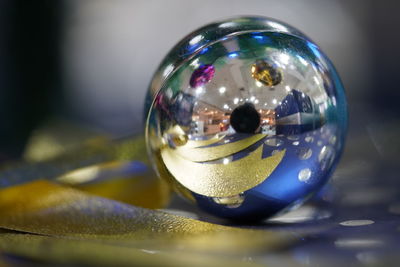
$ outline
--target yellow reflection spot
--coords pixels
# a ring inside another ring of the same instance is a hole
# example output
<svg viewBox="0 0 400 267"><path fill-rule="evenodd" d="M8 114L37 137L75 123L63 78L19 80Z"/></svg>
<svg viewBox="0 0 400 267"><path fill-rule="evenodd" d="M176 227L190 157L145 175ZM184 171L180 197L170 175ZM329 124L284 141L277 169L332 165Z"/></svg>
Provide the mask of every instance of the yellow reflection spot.
<svg viewBox="0 0 400 267"><path fill-rule="evenodd" d="M282 80L282 75L281 71L278 67L267 62L263 60L257 60L256 63L251 66L251 72L252 76L256 81L257 86L260 87L257 83L258 82L263 84L267 86L274 86L279 84Z"/></svg>

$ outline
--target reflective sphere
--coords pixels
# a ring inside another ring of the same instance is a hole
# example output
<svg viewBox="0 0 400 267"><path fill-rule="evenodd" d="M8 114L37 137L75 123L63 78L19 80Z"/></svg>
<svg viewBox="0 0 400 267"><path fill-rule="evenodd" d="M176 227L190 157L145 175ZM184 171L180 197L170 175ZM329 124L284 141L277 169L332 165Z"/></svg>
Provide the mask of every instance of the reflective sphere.
<svg viewBox="0 0 400 267"><path fill-rule="evenodd" d="M239 17L208 25L190 34L177 44L164 59L152 80L146 101L146 134L149 153L159 176L168 181L177 192L196 203L202 209L217 216L238 220L256 220L265 218L305 200L324 185L335 167L341 154L345 139L347 123L347 114L344 90L337 73L329 60L313 42L296 29L280 22L261 17Z"/></svg>

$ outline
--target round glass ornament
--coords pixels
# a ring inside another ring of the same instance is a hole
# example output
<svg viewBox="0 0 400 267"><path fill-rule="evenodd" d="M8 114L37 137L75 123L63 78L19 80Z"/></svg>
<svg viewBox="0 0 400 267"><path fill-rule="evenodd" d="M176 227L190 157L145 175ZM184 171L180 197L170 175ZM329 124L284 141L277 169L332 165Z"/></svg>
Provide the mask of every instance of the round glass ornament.
<svg viewBox="0 0 400 267"><path fill-rule="evenodd" d="M217 216L234 220L249 221L266 218L302 202L321 188L325 184L336 165L342 152L347 128L347 111L344 90L337 73L331 62L311 40L298 30L286 24L265 17L238 17L206 25L188 35L175 46L164 59L153 77L146 99L145 125L147 147L157 173L184 197L196 203L202 210Z"/></svg>

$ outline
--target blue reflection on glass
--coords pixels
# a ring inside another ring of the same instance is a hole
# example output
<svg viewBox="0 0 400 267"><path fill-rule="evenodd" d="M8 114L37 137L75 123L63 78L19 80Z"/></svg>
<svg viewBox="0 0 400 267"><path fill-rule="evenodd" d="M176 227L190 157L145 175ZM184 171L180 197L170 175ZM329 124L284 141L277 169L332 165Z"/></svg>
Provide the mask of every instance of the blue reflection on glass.
<svg viewBox="0 0 400 267"><path fill-rule="evenodd" d="M238 57L239 54L236 52L232 52L228 54L229 59L230 58L234 58Z"/></svg>
<svg viewBox="0 0 400 267"><path fill-rule="evenodd" d="M266 36L261 33L257 33L259 32L251 34L252 38L253 38L259 42L259 43L264 44L268 44L266 43L270 44L272 43L272 39L271 41L270 37Z"/></svg>
<svg viewBox="0 0 400 267"><path fill-rule="evenodd" d="M313 52L317 57L321 57L321 54L319 50L316 45L310 42L307 42L307 45Z"/></svg>
<svg viewBox="0 0 400 267"><path fill-rule="evenodd" d="M204 54L209 50L209 47L206 47L202 49L199 54L203 55Z"/></svg>

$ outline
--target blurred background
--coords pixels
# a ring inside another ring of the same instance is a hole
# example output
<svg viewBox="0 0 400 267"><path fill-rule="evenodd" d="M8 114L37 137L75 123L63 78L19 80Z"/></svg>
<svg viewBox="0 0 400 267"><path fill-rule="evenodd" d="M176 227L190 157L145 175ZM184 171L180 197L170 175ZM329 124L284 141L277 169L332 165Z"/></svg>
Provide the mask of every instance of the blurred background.
<svg viewBox="0 0 400 267"><path fill-rule="evenodd" d="M368 129L382 118L396 119L400 113L400 108L398 104L400 77L397 73L400 19L398 15L399 5L397 1L377 1L367 0L345 1L296 0L280 1L257 0L245 1L218 1L206 0L200 1L113 0L93 0L33 1L1 0L0 5L0 151L2 158L17 158L22 152L33 129L50 118L62 118L116 137L142 132L143 105L145 93L152 75L162 58L174 44L191 31L209 22L236 15L260 15L278 19L297 27L317 43L333 62L341 76L347 92L350 114L350 135L369 134Z"/></svg>
<svg viewBox="0 0 400 267"><path fill-rule="evenodd" d="M212 21L238 15L261 15L281 20L301 30L319 45L333 62L342 78L347 93L350 120L346 150L340 163L331 180L333 185L321 193L321 207L305 206L297 214L266 222L261 228L285 231L301 242L296 246L292 246L280 257L271 254L268 266L296 266L293 262L309 266L359 266L351 263L373 266L397 266L399 261L400 201L399 181L400 122L400 76L398 72L400 40L399 1L347 0L207 0L199 1L177 0L44 0L38 1L0 0L0 161L25 158L34 132L52 121L61 121L54 129L75 140L102 135L120 137L143 132L143 107L145 94L153 73L168 50L190 32ZM155 192L164 192L166 203L170 194L150 184L138 184L135 179L129 188L123 180L115 188L104 182L103 188L85 187L88 192L106 192L127 199L145 199L165 201L154 197ZM54 170L63 171L59 166L50 164L46 170L46 163L37 169L21 168L16 174L22 173L21 178L36 177L38 173L54 174ZM192 212L195 208L174 199L169 207ZM78 164L86 154L79 150L73 157ZM16 177L9 172L2 172L3 182ZM51 246L44 242L43 248L46 257ZM58 146L67 146L66 139L58 139ZM138 148L135 155L143 156L144 152ZM65 127L66 122L80 127ZM137 181L149 181L146 175ZM334 203L326 208L324 201ZM41 151L44 156L49 156L49 151ZM82 128L86 128L90 134L82 133ZM40 159L41 155L30 155L35 159ZM129 148L136 146L128 143Z"/></svg>

